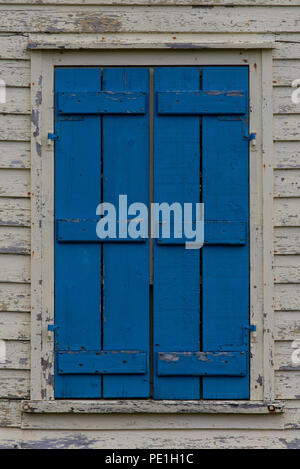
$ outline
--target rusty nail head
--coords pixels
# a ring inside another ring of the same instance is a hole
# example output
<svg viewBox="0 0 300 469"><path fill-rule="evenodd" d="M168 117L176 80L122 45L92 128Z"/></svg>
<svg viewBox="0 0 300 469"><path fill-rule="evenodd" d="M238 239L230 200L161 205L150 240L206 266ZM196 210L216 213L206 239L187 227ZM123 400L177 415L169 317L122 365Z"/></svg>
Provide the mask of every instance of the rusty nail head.
<svg viewBox="0 0 300 469"><path fill-rule="evenodd" d="M275 412L276 411L276 407L273 405L268 405L268 410L271 412Z"/></svg>

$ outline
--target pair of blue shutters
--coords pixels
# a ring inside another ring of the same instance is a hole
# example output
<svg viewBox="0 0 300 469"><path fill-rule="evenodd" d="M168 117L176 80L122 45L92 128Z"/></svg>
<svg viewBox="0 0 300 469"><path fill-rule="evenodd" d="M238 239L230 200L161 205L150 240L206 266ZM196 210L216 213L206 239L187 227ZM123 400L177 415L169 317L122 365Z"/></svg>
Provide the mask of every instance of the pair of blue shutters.
<svg viewBox="0 0 300 469"><path fill-rule="evenodd" d="M248 106L248 67L216 67L197 67L114 68L81 68L55 69L55 377L55 398L125 398L184 399L247 399L249 395L249 297ZM119 194L128 194L128 204L142 202L149 206L149 188L153 185L153 202L205 203L205 241L202 250L187 250L183 243L155 240L149 245L149 239L102 242L96 236L96 207L102 201L118 205ZM150 282L150 264L153 265L153 281ZM151 151L153 156L153 167L149 164Z"/></svg>

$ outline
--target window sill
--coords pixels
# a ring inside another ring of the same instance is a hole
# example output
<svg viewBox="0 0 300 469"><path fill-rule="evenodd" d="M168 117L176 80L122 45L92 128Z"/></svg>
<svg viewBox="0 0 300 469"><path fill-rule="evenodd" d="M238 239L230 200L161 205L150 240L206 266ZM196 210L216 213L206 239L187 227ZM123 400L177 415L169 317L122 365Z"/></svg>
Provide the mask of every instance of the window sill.
<svg viewBox="0 0 300 469"><path fill-rule="evenodd" d="M251 401L178 401L166 400L162 401L144 400L105 400L101 401L89 400L59 400L45 401L39 400L29 401L22 401L22 412L29 414L155 414L159 413L168 414L256 414L264 415L269 414L280 414L284 412L284 404L279 401L273 402Z"/></svg>

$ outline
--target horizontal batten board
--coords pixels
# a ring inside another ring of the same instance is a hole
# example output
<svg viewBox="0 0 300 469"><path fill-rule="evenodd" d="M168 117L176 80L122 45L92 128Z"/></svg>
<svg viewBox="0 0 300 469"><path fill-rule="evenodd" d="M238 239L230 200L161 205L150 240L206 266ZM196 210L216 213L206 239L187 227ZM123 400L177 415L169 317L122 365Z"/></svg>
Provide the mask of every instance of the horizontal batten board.
<svg viewBox="0 0 300 469"><path fill-rule="evenodd" d="M29 381L30 375L29 371L21 370L12 370L0 369L0 398L8 398L10 399L15 398L20 399L29 397Z"/></svg>
<svg viewBox="0 0 300 469"><path fill-rule="evenodd" d="M275 372L275 376L276 396L277 399L300 399L300 371L293 370L295 371L279 371Z"/></svg>
<svg viewBox="0 0 300 469"><path fill-rule="evenodd" d="M0 140L29 141L30 139L30 116L7 114L0 114Z"/></svg>
<svg viewBox="0 0 300 469"><path fill-rule="evenodd" d="M281 169L282 168L300 168L300 147L299 142L293 141L288 141L286 142L275 142L274 146L275 160L274 165L275 163L275 168Z"/></svg>
<svg viewBox="0 0 300 469"><path fill-rule="evenodd" d="M6 356L6 360L0 362L0 369L30 370L30 341L11 341L5 340Z"/></svg>
<svg viewBox="0 0 300 469"><path fill-rule="evenodd" d="M24 35L8 34L0 34L0 41L1 45L0 52L0 59L30 59L27 51L28 37Z"/></svg>
<svg viewBox="0 0 300 469"><path fill-rule="evenodd" d="M0 283L0 311L8 311L23 312L30 311L30 285L26 284L2 283Z"/></svg>
<svg viewBox="0 0 300 469"><path fill-rule="evenodd" d="M292 346L294 341L277 341L275 348L275 369L278 371L291 371L296 370L300 371L300 365L299 361L300 353L296 355L297 361L293 360L293 352L298 351ZM298 349L300 349L300 336L299 339L299 344Z"/></svg>
<svg viewBox="0 0 300 469"><path fill-rule="evenodd" d="M82 49L105 49L109 48L133 49L156 48L160 49L207 48L234 48L270 48L274 46L274 34L249 34L219 33L215 35L197 32L191 33L167 33L163 32L149 33L148 32L138 33L123 32L113 33L102 32L101 34L77 34L73 32L71 33L48 34L30 33L29 38L28 50L43 49L71 49L75 50Z"/></svg>
<svg viewBox="0 0 300 469"><path fill-rule="evenodd" d="M300 228L287 227L287 228L281 227L283 228L275 228L274 233L274 254L300 254Z"/></svg>
<svg viewBox="0 0 300 469"><path fill-rule="evenodd" d="M29 142L18 142L10 141L6 142L4 141L0 141L0 156L1 154L0 163L0 168L8 169L19 168L30 168L30 146Z"/></svg>
<svg viewBox="0 0 300 469"><path fill-rule="evenodd" d="M273 85L278 86L290 86L295 79L300 77L300 56L298 60L274 60L273 65Z"/></svg>
<svg viewBox="0 0 300 469"><path fill-rule="evenodd" d="M276 35L275 40L276 40L274 49L273 50L273 58L288 60L293 59L300 59L300 33L281 33Z"/></svg>
<svg viewBox="0 0 300 469"><path fill-rule="evenodd" d="M0 427L20 427L21 425L21 406L19 401L8 400L2 399L0 402Z"/></svg>
<svg viewBox="0 0 300 469"><path fill-rule="evenodd" d="M296 310L300 310L300 284L275 284L274 294L275 298L274 303L275 310L289 310L287 311Z"/></svg>
<svg viewBox="0 0 300 469"><path fill-rule="evenodd" d="M0 197L30 197L30 171L27 169L0 169Z"/></svg>
<svg viewBox="0 0 300 469"><path fill-rule="evenodd" d="M30 65L28 61L20 60L0 60L0 79L5 80L6 86L19 87L26 87L30 86Z"/></svg>
<svg viewBox="0 0 300 469"><path fill-rule="evenodd" d="M23 227L6 227L0 226L0 253L21 254L30 254L30 229Z"/></svg>
<svg viewBox="0 0 300 469"><path fill-rule="evenodd" d="M30 198L11 198L2 196L0 199L0 226L25 226L29 227L31 222L30 217ZM1 169L0 172L1 175Z"/></svg>
<svg viewBox="0 0 300 469"><path fill-rule="evenodd" d="M30 88L12 87L6 87L6 103L0 103L0 113L11 114L30 114ZM0 40L1 42L1 35Z"/></svg>
<svg viewBox="0 0 300 469"><path fill-rule="evenodd" d="M8 254L0 254L0 282L28 283L30 280L30 256L24 256Z"/></svg>
<svg viewBox="0 0 300 469"><path fill-rule="evenodd" d="M290 255L292 256L283 256L275 255L274 258L274 281L277 283L300 283L300 255L296 256Z"/></svg>
<svg viewBox="0 0 300 469"><path fill-rule="evenodd" d="M292 170L287 169L281 170L277 169L274 173L274 195L277 197L300 197L300 170L296 169L290 169Z"/></svg>
<svg viewBox="0 0 300 469"><path fill-rule="evenodd" d="M300 226L300 199L296 198L274 198L274 226Z"/></svg>
<svg viewBox="0 0 300 469"><path fill-rule="evenodd" d="M282 141L286 140L295 141L300 141L300 113L295 115L275 115L273 120L274 122L274 141Z"/></svg>
<svg viewBox="0 0 300 469"><path fill-rule="evenodd" d="M28 340L30 337L30 313L0 312L0 340Z"/></svg>
<svg viewBox="0 0 300 469"><path fill-rule="evenodd" d="M285 87L273 87L273 110L275 114L300 114L300 102L297 104L293 103L291 97L293 90L295 89L287 86Z"/></svg>
<svg viewBox="0 0 300 469"><path fill-rule="evenodd" d="M299 32L299 23L294 19L300 16L300 7L287 8L283 6L274 8L263 6L259 8L245 7L225 8L227 7L200 8L168 6L164 7L155 6L130 8L123 6L103 6L100 11L98 7L74 6L71 11L67 4L58 8L50 6L43 8L39 5L20 10L19 6L6 6L0 7L0 32L47 32L51 33L66 32L88 33L115 32L183 32L237 32L244 33L295 32Z"/></svg>
<svg viewBox="0 0 300 469"><path fill-rule="evenodd" d="M300 339L300 311L287 311L283 312L275 312L275 340L284 341L291 341Z"/></svg>
<svg viewBox="0 0 300 469"><path fill-rule="evenodd" d="M59 351L57 356L58 364L58 368L57 369L59 374L103 374L107 375L112 374L145 374L147 368L146 353L137 351L102 351Z"/></svg>

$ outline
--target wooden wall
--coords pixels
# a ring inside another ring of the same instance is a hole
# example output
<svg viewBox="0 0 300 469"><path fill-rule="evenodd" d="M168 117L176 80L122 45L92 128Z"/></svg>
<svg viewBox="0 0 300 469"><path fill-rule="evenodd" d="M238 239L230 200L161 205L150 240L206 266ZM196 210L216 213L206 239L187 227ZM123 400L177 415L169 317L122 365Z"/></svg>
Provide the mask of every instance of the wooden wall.
<svg viewBox="0 0 300 469"><path fill-rule="evenodd" d="M145 33L149 38L149 33L235 32L244 33L275 33L277 42L274 51L273 73L274 97L274 225L276 337L276 398L286 400L289 409L284 417L260 421L258 417L226 417L215 422L215 417L183 417L162 426L163 417L156 417L156 423L145 416L141 427L132 416L127 422L123 418L115 416L111 422L113 433L113 444L117 446L176 447L214 446L221 447L300 447L300 368L291 363L292 340L300 337L300 106L291 102L291 82L300 75L300 0L119 0L0 0L0 77L7 83L7 102L0 105L0 339L5 340L9 359L6 364L0 364L0 427L0 446L52 445L53 437L70 447L103 446L112 445L112 432L104 428L74 432L61 429L52 436L53 430L44 429L40 435L33 430L16 430L21 424L19 400L29 397L30 344L30 208L30 56L26 49L29 32L54 33L58 38L60 33ZM125 431L131 421L131 431ZM226 7L234 3L234 8Z"/></svg>

